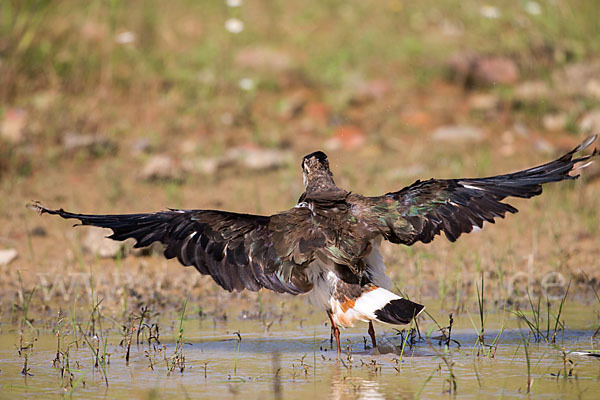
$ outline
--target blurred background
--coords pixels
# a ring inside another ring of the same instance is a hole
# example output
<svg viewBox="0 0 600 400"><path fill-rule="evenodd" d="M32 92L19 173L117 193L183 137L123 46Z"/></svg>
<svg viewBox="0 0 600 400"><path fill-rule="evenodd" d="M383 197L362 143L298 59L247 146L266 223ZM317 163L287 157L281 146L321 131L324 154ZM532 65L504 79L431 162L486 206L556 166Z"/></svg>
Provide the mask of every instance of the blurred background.
<svg viewBox="0 0 600 400"><path fill-rule="evenodd" d="M303 190L299 160L305 154L320 149L328 153L338 185L371 196L399 189L417 179L486 175L506 172L549 160L600 129L600 8L596 0L480 1L471 0L375 1L366 0L289 2L280 0L144 1L3 0L0 5L0 250L6 302L24 298L18 282L30 288L39 285L38 271L89 271L87 263L114 268L112 258L130 254L85 229L71 230L69 222L37 216L23 207L28 200L39 200L49 207L92 213L123 213L175 208L216 208L268 215L293 206ZM428 246L385 248L392 277L414 297L450 298L449 307L460 306L462 298L473 295L473 277L483 271L498 291L498 299L506 298L506 278L529 267L524 260L533 255L537 264L528 282L540 282L545 272L557 272L588 285L582 271L595 278L598 273L598 166L585 170L585 181L549 186L546 194L529 202L515 201L523 212L451 246L443 238ZM179 301L189 283L190 271L157 257L124 259L150 277L167 268Z"/></svg>

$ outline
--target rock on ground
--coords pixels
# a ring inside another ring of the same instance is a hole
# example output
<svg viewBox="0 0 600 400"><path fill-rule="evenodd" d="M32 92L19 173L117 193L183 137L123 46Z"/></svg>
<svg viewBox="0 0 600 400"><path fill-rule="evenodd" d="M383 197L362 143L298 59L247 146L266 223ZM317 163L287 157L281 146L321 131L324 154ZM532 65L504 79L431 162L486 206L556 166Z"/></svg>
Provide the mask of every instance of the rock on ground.
<svg viewBox="0 0 600 400"><path fill-rule="evenodd" d="M514 61L505 57L487 57L477 60L473 69L473 80L482 84L513 84L517 82L519 78L519 69Z"/></svg>
<svg viewBox="0 0 600 400"><path fill-rule="evenodd" d="M490 93L478 93L471 95L468 102L470 108L474 110L481 111L487 111L497 109L500 103L500 99L497 95Z"/></svg>
<svg viewBox="0 0 600 400"><path fill-rule="evenodd" d="M511 59L507 57L497 56L489 56L467 52L460 52L451 56L447 63L451 74L455 80L461 82L466 86L486 86L498 84L514 84L520 79L520 73L517 64Z"/></svg>
<svg viewBox="0 0 600 400"><path fill-rule="evenodd" d="M100 134L82 134L70 132L63 137L63 147L66 152L73 152L79 150L87 150L94 154L112 153L116 151L117 147L116 143L115 143L105 136Z"/></svg>
<svg viewBox="0 0 600 400"><path fill-rule="evenodd" d="M9 248L11 249L4 249L0 250L0 266L4 266L10 264L13 260L17 258L18 254L17 250L13 248Z"/></svg>
<svg viewBox="0 0 600 400"><path fill-rule="evenodd" d="M545 129L551 131L559 131L565 128L567 123L568 119L567 115L563 113L559 113L557 114L550 114L544 115L542 119L542 123Z"/></svg>
<svg viewBox="0 0 600 400"><path fill-rule="evenodd" d="M278 168L289 164L292 160L292 156L291 152L277 149L267 149L244 147L238 147L230 150L226 153L224 158L232 163L235 163L252 170L264 170Z"/></svg>
<svg viewBox="0 0 600 400"><path fill-rule="evenodd" d="M171 156L164 154L160 154L151 157L143 167L140 173L140 179L150 181L171 180L180 180L183 176L183 171Z"/></svg>
<svg viewBox="0 0 600 400"><path fill-rule="evenodd" d="M526 103L537 102L548 99L551 95L551 90L549 86L546 82L542 81L528 81L522 83L515 88L514 92L514 96L515 100L520 101Z"/></svg>
<svg viewBox="0 0 600 400"><path fill-rule="evenodd" d="M90 253L101 258L116 258L118 254L122 251L123 246L122 242L115 241L106 237L111 233L109 230L96 228L90 228L87 233L82 243L85 250Z"/></svg>
<svg viewBox="0 0 600 400"><path fill-rule="evenodd" d="M579 123L579 128L583 133L592 134L596 134L600 133L600 110L593 110L584 114Z"/></svg>
<svg viewBox="0 0 600 400"><path fill-rule="evenodd" d="M12 143L21 143L24 139L24 133L27 120L27 113L24 109L18 108L9 108L5 113L0 126L0 137Z"/></svg>
<svg viewBox="0 0 600 400"><path fill-rule="evenodd" d="M554 85L559 93L570 96L581 96L594 99L600 99L600 60L568 64L564 68L553 73L552 77Z"/></svg>
<svg viewBox="0 0 600 400"><path fill-rule="evenodd" d="M478 128L467 125L451 125L449 126L442 126L436 129L432 134L432 138L437 141L448 142L462 142L479 141L484 138L483 132Z"/></svg>

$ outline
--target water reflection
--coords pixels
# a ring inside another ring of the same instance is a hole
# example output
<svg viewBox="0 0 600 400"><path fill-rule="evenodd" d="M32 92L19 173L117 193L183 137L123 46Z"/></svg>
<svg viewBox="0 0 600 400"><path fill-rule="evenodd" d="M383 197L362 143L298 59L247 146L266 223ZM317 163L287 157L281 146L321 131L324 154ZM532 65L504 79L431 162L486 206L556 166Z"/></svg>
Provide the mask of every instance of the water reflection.
<svg viewBox="0 0 600 400"><path fill-rule="evenodd" d="M356 376L352 376L351 372L339 364L335 369L331 381L331 390L329 398L336 400L340 399L373 400L385 399L385 398L380 389L380 385L378 381L364 378Z"/></svg>

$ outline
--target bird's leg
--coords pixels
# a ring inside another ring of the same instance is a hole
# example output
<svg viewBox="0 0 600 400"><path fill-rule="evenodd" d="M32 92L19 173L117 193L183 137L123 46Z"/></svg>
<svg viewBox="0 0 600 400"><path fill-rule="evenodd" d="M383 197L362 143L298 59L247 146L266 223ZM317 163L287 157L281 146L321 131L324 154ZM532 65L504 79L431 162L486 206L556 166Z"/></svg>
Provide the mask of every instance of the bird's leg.
<svg viewBox="0 0 600 400"><path fill-rule="evenodd" d="M333 316L331 312L327 312L330 319L334 337L335 337L337 346L337 350L338 358L341 354L340 337L340 333L339 329L337 325L333 319Z"/></svg>
<svg viewBox="0 0 600 400"><path fill-rule="evenodd" d="M373 326L372 321L369 321L369 325L368 332L371 338L373 348L374 350L377 346L376 340L375 333Z"/></svg>

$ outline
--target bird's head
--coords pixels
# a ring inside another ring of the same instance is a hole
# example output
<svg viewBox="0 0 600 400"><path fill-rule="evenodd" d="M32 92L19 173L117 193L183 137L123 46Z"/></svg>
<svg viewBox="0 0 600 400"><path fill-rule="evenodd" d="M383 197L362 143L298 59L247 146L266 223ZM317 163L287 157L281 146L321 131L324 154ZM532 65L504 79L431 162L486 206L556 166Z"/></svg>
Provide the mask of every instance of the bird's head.
<svg viewBox="0 0 600 400"><path fill-rule="evenodd" d="M329 164L328 159L325 153L321 151L317 151L307 155L303 157L301 166L302 166L304 182L305 186L307 186L309 182L322 178L327 178L333 182L332 178L332 174L329 168Z"/></svg>

